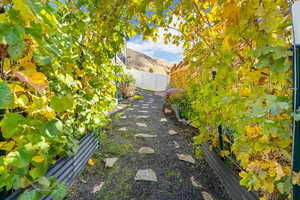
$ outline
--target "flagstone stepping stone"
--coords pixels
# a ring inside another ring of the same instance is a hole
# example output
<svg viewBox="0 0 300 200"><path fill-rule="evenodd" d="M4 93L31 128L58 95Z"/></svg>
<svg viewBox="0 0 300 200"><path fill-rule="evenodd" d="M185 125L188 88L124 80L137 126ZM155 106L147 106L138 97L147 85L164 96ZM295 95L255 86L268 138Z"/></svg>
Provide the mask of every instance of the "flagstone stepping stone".
<svg viewBox="0 0 300 200"><path fill-rule="evenodd" d="M122 127L117 130L121 131L125 131L128 130L127 127Z"/></svg>
<svg viewBox="0 0 300 200"><path fill-rule="evenodd" d="M113 166L116 162L118 159L119 158L106 158L104 159L105 165L105 167L109 167L109 168L113 167Z"/></svg>
<svg viewBox="0 0 300 200"><path fill-rule="evenodd" d="M138 115L137 118L145 118L143 119L148 118L151 116L147 115Z"/></svg>
<svg viewBox="0 0 300 200"><path fill-rule="evenodd" d="M152 169L146 169L142 170L138 170L138 171L134 179L137 181L149 181L156 182L158 181L155 173Z"/></svg>
<svg viewBox="0 0 300 200"><path fill-rule="evenodd" d="M151 154L155 153L154 149L153 149L150 147L141 147L138 152L142 154Z"/></svg>
<svg viewBox="0 0 300 200"><path fill-rule="evenodd" d="M195 160L194 159L191 155L185 154L178 154L177 152L177 156L179 159L180 160L194 164L195 164Z"/></svg>
<svg viewBox="0 0 300 200"><path fill-rule="evenodd" d="M192 183L193 186L197 188L205 188L200 184L198 183L193 176L190 178L190 179Z"/></svg>
<svg viewBox="0 0 300 200"><path fill-rule="evenodd" d="M136 123L137 126L142 127L146 127L148 126L144 123Z"/></svg>
<svg viewBox="0 0 300 200"><path fill-rule="evenodd" d="M92 193L96 193L100 191L104 184L104 182L100 182L100 184L98 184L94 185Z"/></svg>
<svg viewBox="0 0 300 200"><path fill-rule="evenodd" d="M117 106L118 111L119 110L125 108L127 106L122 105L121 106Z"/></svg>
<svg viewBox="0 0 300 200"><path fill-rule="evenodd" d="M214 200L214 198L208 193L204 191L200 193L203 195L201 196L205 199L203 200Z"/></svg>
<svg viewBox="0 0 300 200"><path fill-rule="evenodd" d="M128 110L133 111L135 109L133 108L128 108Z"/></svg>
<svg viewBox="0 0 300 200"><path fill-rule="evenodd" d="M157 135L149 134L136 134L135 137L149 138L153 138L157 137Z"/></svg>
<svg viewBox="0 0 300 200"><path fill-rule="evenodd" d="M175 141L173 141L173 142L175 146L175 148L180 148L180 145Z"/></svg>
<svg viewBox="0 0 300 200"><path fill-rule="evenodd" d="M121 116L121 119L127 119L127 116Z"/></svg>
<svg viewBox="0 0 300 200"><path fill-rule="evenodd" d="M169 130L168 133L170 135L176 135L178 133L174 130Z"/></svg>
<svg viewBox="0 0 300 200"><path fill-rule="evenodd" d="M148 113L150 111L143 110L141 110L137 112L145 113Z"/></svg>
<svg viewBox="0 0 300 200"><path fill-rule="evenodd" d="M160 121L163 122L167 122L167 119L165 118L161 118Z"/></svg>
<svg viewBox="0 0 300 200"><path fill-rule="evenodd" d="M123 127L121 128L117 129L120 131L127 131L127 127Z"/></svg>

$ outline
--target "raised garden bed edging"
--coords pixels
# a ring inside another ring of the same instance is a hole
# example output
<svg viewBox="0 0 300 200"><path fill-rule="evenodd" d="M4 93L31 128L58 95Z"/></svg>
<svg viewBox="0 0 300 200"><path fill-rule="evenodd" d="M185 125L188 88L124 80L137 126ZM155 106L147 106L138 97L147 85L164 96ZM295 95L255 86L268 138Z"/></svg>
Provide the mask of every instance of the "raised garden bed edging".
<svg viewBox="0 0 300 200"><path fill-rule="evenodd" d="M244 187L240 185L240 177L235 174L220 158L215 152L209 149L209 145L206 143L201 146L201 147L204 157L206 161L213 170L220 181L223 185L230 198L233 200L255 200L259 199L259 198L256 192L249 191ZM172 103L171 107L175 114L178 121L183 123L184 125L188 125L193 127L197 128L191 124L190 121L180 118L180 115L178 107Z"/></svg>
<svg viewBox="0 0 300 200"><path fill-rule="evenodd" d="M79 143L79 148L77 152L73 156L59 159L55 164L49 168L47 174L44 176L48 177L52 176L56 177L59 182L65 184L69 186L74 182L76 178L80 173L86 164L88 160L99 147L99 142L94 133L89 133L82 138ZM24 189L17 190L9 196L4 199L6 200L16 200L21 193L25 191ZM108 112L108 115L112 115L127 108L127 106L121 107L117 106L115 110ZM43 200L50 200L53 199L49 196L45 196L40 199ZM33 188L28 188L31 189Z"/></svg>
<svg viewBox="0 0 300 200"><path fill-rule="evenodd" d="M79 147L78 151L72 156L67 158L63 158L58 160L55 165L51 166L45 176L48 177L52 176L56 177L59 182L67 185L71 185L86 164L88 160L99 147L99 143L98 140L93 133L90 133L85 136L80 140ZM6 200L16 200L20 194L24 191L26 190L22 189L21 189L16 191L5 199ZM50 200L53 199L49 196L45 196L40 199L43 200Z"/></svg>

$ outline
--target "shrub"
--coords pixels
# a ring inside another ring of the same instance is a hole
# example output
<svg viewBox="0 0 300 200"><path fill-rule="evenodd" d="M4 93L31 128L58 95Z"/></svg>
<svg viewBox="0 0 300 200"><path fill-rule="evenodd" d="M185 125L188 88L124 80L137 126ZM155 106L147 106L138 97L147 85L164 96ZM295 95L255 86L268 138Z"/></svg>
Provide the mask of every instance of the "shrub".
<svg viewBox="0 0 300 200"><path fill-rule="evenodd" d="M178 108L180 113L180 117L186 119L191 119L191 116L193 112L192 107L191 100L187 94L187 92L177 92L179 93L172 94L167 97L167 102L170 104L175 104Z"/></svg>
<svg viewBox="0 0 300 200"><path fill-rule="evenodd" d="M134 96L135 92L135 85L136 81L132 75L130 74L124 74L121 76L121 80L120 89L123 97L125 97L125 98Z"/></svg>

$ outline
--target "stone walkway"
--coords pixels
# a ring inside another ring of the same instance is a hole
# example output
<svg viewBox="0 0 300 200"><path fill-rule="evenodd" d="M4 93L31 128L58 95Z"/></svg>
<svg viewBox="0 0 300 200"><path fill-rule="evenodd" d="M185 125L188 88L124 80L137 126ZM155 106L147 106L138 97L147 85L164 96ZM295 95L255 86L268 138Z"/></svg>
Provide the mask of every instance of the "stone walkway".
<svg viewBox="0 0 300 200"><path fill-rule="evenodd" d="M107 127L106 132L100 136L101 148L94 156L97 160L97 165L88 165L78 179L72 186L68 195L67 199L133 200L216 200L220 199L225 200L229 199L225 193L223 188L209 167L204 160L196 160L194 157L192 147L188 142L186 133L189 128L179 124L162 113L164 101L163 97L155 96L153 92L139 91L144 98L136 102L127 107L123 112L115 114L111 124Z"/></svg>

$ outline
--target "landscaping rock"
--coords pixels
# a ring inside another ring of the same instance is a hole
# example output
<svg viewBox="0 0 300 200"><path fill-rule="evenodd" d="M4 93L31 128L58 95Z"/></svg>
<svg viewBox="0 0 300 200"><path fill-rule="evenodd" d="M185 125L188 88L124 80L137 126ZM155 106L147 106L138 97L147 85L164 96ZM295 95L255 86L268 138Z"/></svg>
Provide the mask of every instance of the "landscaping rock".
<svg viewBox="0 0 300 200"><path fill-rule="evenodd" d="M134 179L137 181L141 180L142 181L151 181L156 182L158 181L155 173L152 169L147 169L143 170L138 170L138 171Z"/></svg>
<svg viewBox="0 0 300 200"><path fill-rule="evenodd" d="M144 123L136 123L137 126L142 127L146 127L148 126Z"/></svg>
<svg viewBox="0 0 300 200"><path fill-rule="evenodd" d="M203 195L201 196L205 199L203 200L214 200L214 198L208 193L204 191L200 193Z"/></svg>
<svg viewBox="0 0 300 200"><path fill-rule="evenodd" d="M153 149L150 147L141 147L138 152L142 154L151 154L155 153L154 149Z"/></svg>
<svg viewBox="0 0 300 200"><path fill-rule="evenodd" d="M195 164L195 160L194 159L191 155L185 154L177 154L177 156L179 159L180 160L194 164Z"/></svg>
<svg viewBox="0 0 300 200"><path fill-rule="evenodd" d="M190 178L190 179L192 183L193 186L197 188L205 188L200 184L198 183L193 176Z"/></svg>
<svg viewBox="0 0 300 200"><path fill-rule="evenodd" d="M148 115L138 115L137 118L144 118L145 119L151 117Z"/></svg>
<svg viewBox="0 0 300 200"><path fill-rule="evenodd" d="M140 110L137 112L144 113L148 113L150 111L144 110Z"/></svg>
<svg viewBox="0 0 300 200"><path fill-rule="evenodd" d="M100 191L104 184L104 182L100 182L100 184L94 185L92 193L96 193Z"/></svg>
<svg viewBox="0 0 300 200"><path fill-rule="evenodd" d="M169 130L168 133L170 135L176 135L178 133L174 130Z"/></svg>
<svg viewBox="0 0 300 200"><path fill-rule="evenodd" d="M160 121L163 122L167 122L167 119L165 118L161 118Z"/></svg>
<svg viewBox="0 0 300 200"><path fill-rule="evenodd" d="M175 141L173 141L173 142L175 146L175 148L180 148L180 145Z"/></svg>
<svg viewBox="0 0 300 200"><path fill-rule="evenodd" d="M117 129L120 131L127 131L127 127L123 127L121 128Z"/></svg>
<svg viewBox="0 0 300 200"><path fill-rule="evenodd" d="M136 134L135 137L149 138L153 138L157 137L157 135L149 134Z"/></svg>
<svg viewBox="0 0 300 200"><path fill-rule="evenodd" d="M105 167L109 167L109 168L113 167L113 166L118 159L119 158L105 158L104 160L105 164Z"/></svg>

